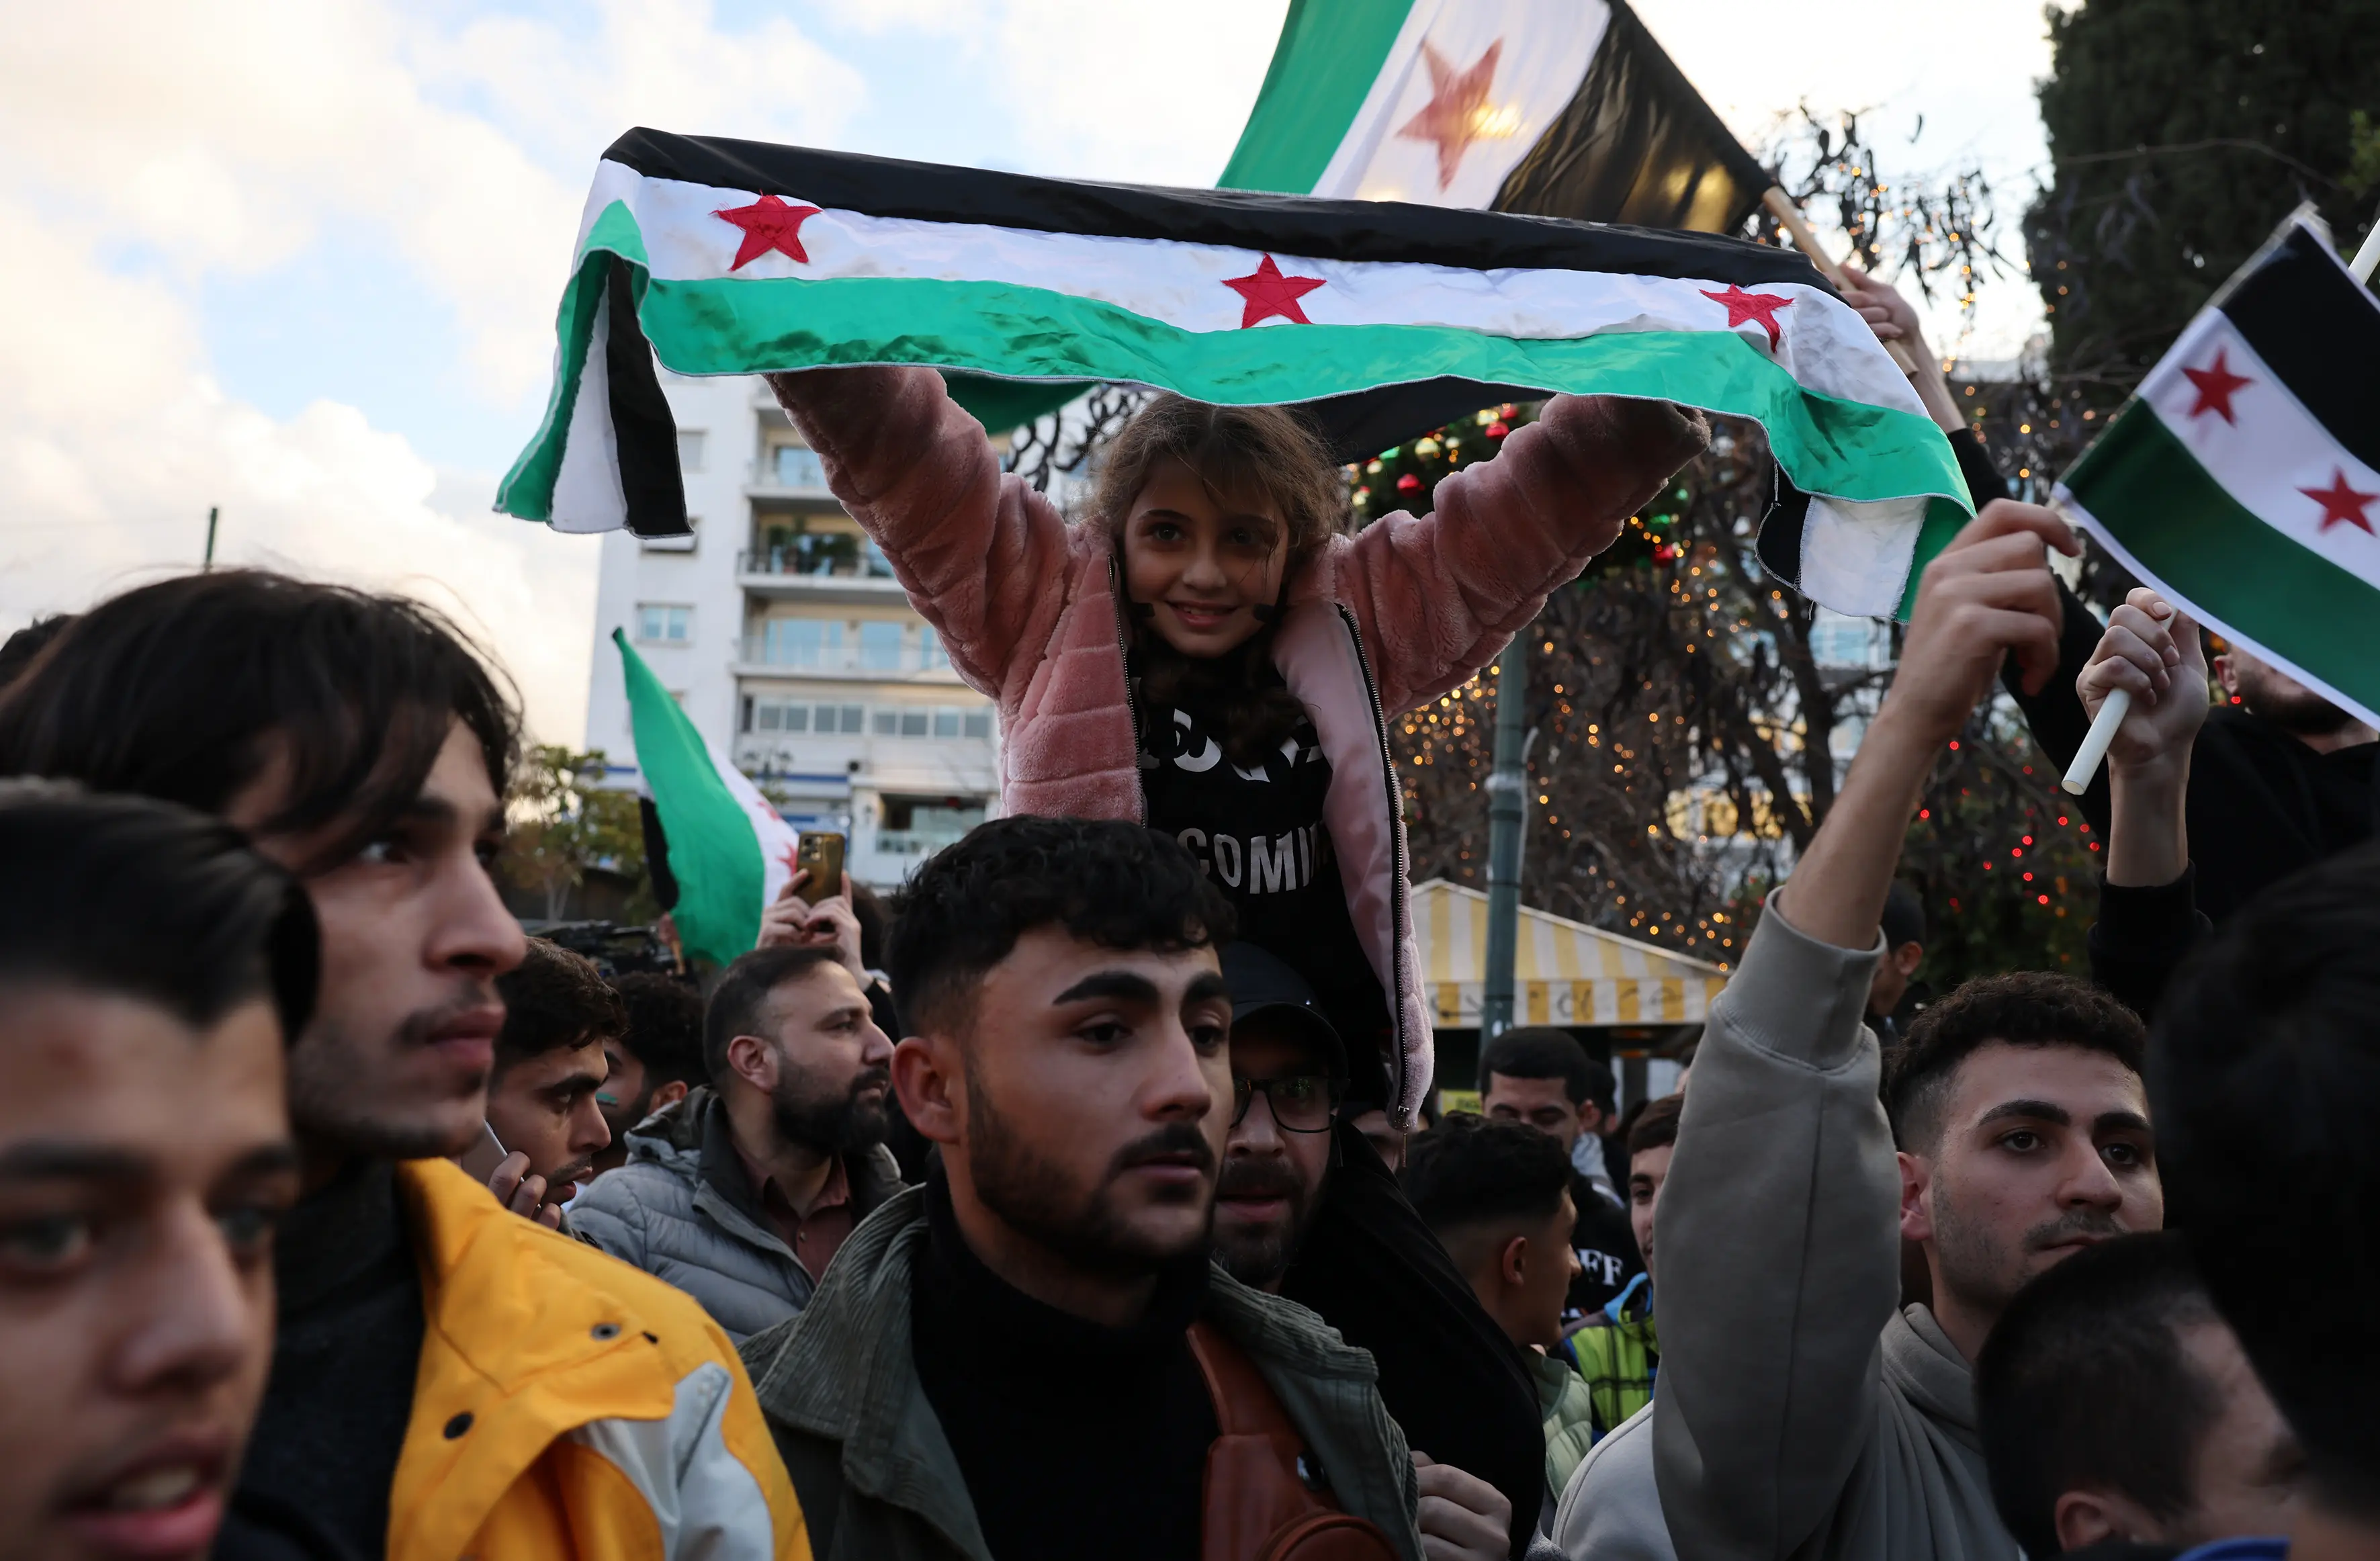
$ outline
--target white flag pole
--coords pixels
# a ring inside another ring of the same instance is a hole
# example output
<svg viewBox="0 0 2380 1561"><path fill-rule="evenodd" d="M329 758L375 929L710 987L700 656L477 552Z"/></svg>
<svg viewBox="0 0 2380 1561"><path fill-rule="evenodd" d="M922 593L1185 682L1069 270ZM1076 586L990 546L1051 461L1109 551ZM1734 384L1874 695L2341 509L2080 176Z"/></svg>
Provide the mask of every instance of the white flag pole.
<svg viewBox="0 0 2380 1561"><path fill-rule="evenodd" d="M2060 782L2063 791L2079 796L2085 791L2104 757L2132 700L2128 690L2118 688L2110 691L2094 720L2084 740Z"/></svg>
<svg viewBox="0 0 2380 1561"><path fill-rule="evenodd" d="M2359 281L2369 283L2376 265L2380 265L2380 220L2375 220L2372 231L2368 234L2350 265L2350 270Z"/></svg>

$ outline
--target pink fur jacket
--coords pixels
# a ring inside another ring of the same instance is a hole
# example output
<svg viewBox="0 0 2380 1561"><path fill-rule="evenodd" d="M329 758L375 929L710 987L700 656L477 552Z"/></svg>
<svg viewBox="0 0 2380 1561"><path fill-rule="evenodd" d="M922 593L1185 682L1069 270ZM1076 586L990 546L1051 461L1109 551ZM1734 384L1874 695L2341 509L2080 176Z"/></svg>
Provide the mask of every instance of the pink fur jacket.
<svg viewBox="0 0 2380 1561"><path fill-rule="evenodd" d="M1513 432L1496 457L1443 478L1431 516L1393 515L1334 540L1293 579L1273 646L1276 667L1312 717L1332 773L1324 813L1353 920L1396 1020L1392 1115L1409 1127L1432 1078L1431 1032L1409 910L1402 800L1388 744L1388 720L1454 688L1479 672L1704 442L1701 421L1665 404L1561 396L1536 424ZM1111 530L1102 519L1070 525L1043 495L1002 470L981 426L949 399L932 369L866 367L771 376L779 400L821 458L832 490L883 551L917 611L937 628L955 672L999 708L1002 812L1143 819Z"/></svg>

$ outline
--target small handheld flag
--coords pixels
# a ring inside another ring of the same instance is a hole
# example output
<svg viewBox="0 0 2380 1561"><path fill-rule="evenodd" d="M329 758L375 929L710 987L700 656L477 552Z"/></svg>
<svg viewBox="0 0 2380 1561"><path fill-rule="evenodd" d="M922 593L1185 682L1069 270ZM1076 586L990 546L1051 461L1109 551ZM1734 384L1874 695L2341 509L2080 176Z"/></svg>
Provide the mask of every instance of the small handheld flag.
<svg viewBox="0 0 2380 1561"><path fill-rule="evenodd" d="M2056 489L2056 502L2099 540L2126 569L2216 632L2368 721L2380 721L2380 389L2369 367L2380 359L2380 303L2343 265L2309 211L2300 210L2216 294Z"/></svg>
<svg viewBox="0 0 2380 1561"><path fill-rule="evenodd" d="M724 964L756 946L762 910L778 897L793 873L798 838L747 778L713 750L620 631L613 635L621 657L638 766L662 824L670 872L679 889L671 915L686 951Z"/></svg>

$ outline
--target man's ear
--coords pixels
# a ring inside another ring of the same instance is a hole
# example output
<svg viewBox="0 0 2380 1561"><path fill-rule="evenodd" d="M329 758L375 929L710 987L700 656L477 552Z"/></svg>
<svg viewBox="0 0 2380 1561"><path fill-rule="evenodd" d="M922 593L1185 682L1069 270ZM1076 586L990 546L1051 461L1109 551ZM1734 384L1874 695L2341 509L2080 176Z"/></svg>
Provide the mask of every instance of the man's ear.
<svg viewBox="0 0 2380 1561"><path fill-rule="evenodd" d="M1897 1154L1900 1180L1900 1229L1904 1239L1922 1242L1932 1238L1934 1231L1929 1197L1931 1172L1930 1162L1902 1150Z"/></svg>
<svg viewBox="0 0 2380 1561"><path fill-rule="evenodd" d="M2137 1543L2159 1543L2167 1538L2163 1525L2130 1498L2114 1492L2071 1491L2062 1494L2055 1503L2053 1523L2061 1551L2070 1552L2110 1540Z"/></svg>
<svg viewBox="0 0 2380 1561"><path fill-rule="evenodd" d="M778 1058L775 1048L759 1036L740 1034L731 1039L726 1048L725 1059L729 1072L765 1095L773 1093L778 1080Z"/></svg>
<svg viewBox="0 0 2380 1561"><path fill-rule="evenodd" d="M1922 962L1924 955L1923 945L1912 940L1892 950L1891 959L1904 979L1912 975Z"/></svg>
<svg viewBox="0 0 2380 1561"><path fill-rule="evenodd" d="M1525 1286L1529 1275L1530 1241L1526 1235L1516 1234L1508 1238L1497 1251L1497 1267L1500 1279L1507 1289L1519 1289Z"/></svg>
<svg viewBox="0 0 2380 1561"><path fill-rule="evenodd" d="M899 1098L904 1115L921 1135L937 1144L952 1145L958 1144L964 1121L955 1101L965 1083L956 1073L958 1047L947 1040L912 1035L900 1041L893 1051L890 1066L892 1086Z"/></svg>
<svg viewBox="0 0 2380 1561"><path fill-rule="evenodd" d="M648 1112L658 1111L685 1098L689 1094L689 1085L682 1081L672 1081L656 1086L650 1095Z"/></svg>

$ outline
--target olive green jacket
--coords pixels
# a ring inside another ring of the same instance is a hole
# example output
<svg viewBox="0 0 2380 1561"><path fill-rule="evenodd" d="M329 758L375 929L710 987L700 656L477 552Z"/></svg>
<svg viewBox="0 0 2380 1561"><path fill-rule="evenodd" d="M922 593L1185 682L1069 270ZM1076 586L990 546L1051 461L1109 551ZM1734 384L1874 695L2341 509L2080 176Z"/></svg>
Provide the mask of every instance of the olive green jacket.
<svg viewBox="0 0 2380 1561"><path fill-rule="evenodd" d="M916 1371L911 1342L911 1288L927 1231L924 1188L910 1188L892 1198L853 1232L802 1314L747 1340L741 1349L764 1414L795 1482L817 1561L990 1561L960 1468ZM1276 1394L1344 1508L1378 1525L1407 1561L1422 1561L1416 1481L1404 1439L1378 1396L1373 1361L1302 1306L1250 1289L1216 1268L1201 1316L1241 1347ZM1132 1553L1132 1535L1118 1535L1117 1555Z"/></svg>

